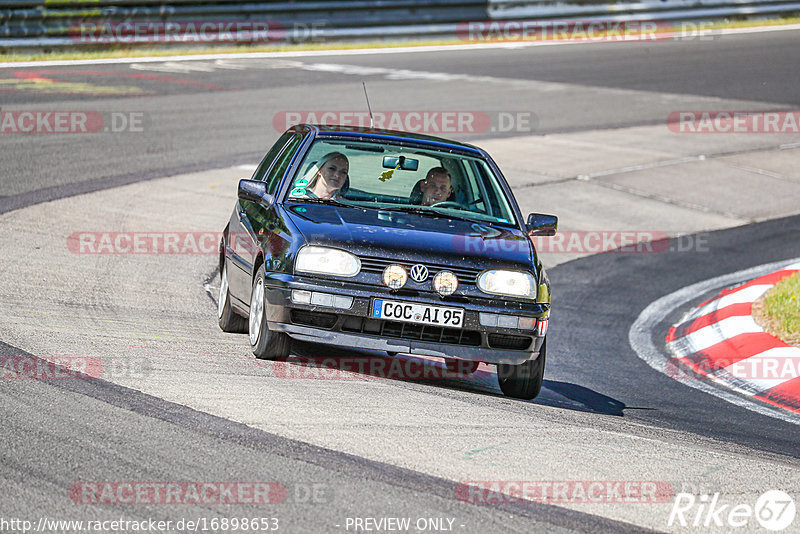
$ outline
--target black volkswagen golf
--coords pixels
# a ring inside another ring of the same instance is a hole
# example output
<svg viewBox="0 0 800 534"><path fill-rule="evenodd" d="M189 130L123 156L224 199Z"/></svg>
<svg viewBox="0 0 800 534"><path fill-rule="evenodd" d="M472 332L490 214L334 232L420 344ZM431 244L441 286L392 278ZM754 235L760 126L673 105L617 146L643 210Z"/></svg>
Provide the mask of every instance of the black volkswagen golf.
<svg viewBox="0 0 800 534"><path fill-rule="evenodd" d="M247 332L256 358L275 359L288 356L292 339L346 347L439 357L450 365L463 361L474 371L480 361L496 365L500 389L508 396L530 399L540 394L545 364L546 336L550 311L550 283L529 237L555 235L557 217L532 213L524 220L512 193L496 164L485 151L473 146L433 137L385 130L303 124L292 127L270 149L250 180L240 180L237 202L220 244L219 326L226 332Z"/></svg>

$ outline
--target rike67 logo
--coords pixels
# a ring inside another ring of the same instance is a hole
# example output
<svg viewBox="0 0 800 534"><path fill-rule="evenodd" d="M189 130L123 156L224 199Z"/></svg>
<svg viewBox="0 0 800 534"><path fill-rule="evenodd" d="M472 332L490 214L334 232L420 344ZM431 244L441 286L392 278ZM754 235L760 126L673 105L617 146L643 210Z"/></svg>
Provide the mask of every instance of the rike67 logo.
<svg viewBox="0 0 800 534"><path fill-rule="evenodd" d="M723 528L727 531L744 527L754 528L753 519L763 528L772 531L782 531L793 523L796 513L795 502L791 496L781 490L770 490L760 495L755 504L723 502L718 492L711 495L703 494L698 497L690 493L677 493L668 521L668 526L678 526L693 529L697 527Z"/></svg>

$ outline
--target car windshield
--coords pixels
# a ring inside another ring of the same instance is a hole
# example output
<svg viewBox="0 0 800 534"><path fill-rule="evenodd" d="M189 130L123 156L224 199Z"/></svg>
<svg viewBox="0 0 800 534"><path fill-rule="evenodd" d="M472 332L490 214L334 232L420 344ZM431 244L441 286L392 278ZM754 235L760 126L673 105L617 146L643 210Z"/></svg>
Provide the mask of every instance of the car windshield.
<svg viewBox="0 0 800 534"><path fill-rule="evenodd" d="M496 175L484 159L433 149L402 146L390 143L317 139L307 153L287 194L287 200L338 203L352 206L412 212L435 217L450 217L506 225L516 225L514 213Z"/></svg>

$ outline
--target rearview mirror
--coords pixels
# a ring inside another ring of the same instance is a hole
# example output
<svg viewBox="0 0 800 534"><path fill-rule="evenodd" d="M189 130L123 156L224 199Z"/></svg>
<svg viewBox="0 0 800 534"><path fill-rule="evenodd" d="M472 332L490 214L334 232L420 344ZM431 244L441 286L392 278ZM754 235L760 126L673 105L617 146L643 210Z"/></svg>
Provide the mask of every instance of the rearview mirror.
<svg viewBox="0 0 800 534"><path fill-rule="evenodd" d="M266 193L266 183L258 180L247 180L243 179L239 181L238 190L238 198L242 200L264 204L270 206L274 201L274 197Z"/></svg>
<svg viewBox="0 0 800 534"><path fill-rule="evenodd" d="M414 159L403 156L396 157L390 156L385 156L383 159L383 168L394 169L398 167L403 170L409 170L414 171L418 170L419 164L419 160Z"/></svg>
<svg viewBox="0 0 800 534"><path fill-rule="evenodd" d="M527 223L528 235L532 237L535 236L552 236L556 234L558 222L557 216L536 213L532 213L528 216Z"/></svg>

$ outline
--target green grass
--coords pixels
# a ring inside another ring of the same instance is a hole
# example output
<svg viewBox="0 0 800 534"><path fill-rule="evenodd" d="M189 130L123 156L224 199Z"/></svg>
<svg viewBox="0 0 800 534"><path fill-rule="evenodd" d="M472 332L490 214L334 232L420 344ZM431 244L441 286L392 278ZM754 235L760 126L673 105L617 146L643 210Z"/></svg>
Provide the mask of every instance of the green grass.
<svg viewBox="0 0 800 534"><path fill-rule="evenodd" d="M392 48L414 46L423 46L457 44L465 44L461 41L445 40L433 40L427 41L416 40L412 41L398 41L388 42L384 41L349 43L314 43L271 45L227 45L190 47L116 46L93 50L64 49L64 51L28 53L10 50L0 53L0 61L6 62L69 60L172 56L211 54L228 54L262 52L305 51L328 50L342 50L368 48Z"/></svg>
<svg viewBox="0 0 800 534"><path fill-rule="evenodd" d="M131 58L153 56L172 56L206 54L224 54L258 52L337 50L344 50L362 48L387 48L441 45L454 45L469 44L468 42L455 39L433 39L425 40L353 42L281 44L277 45L227 45L188 47L152 46L118 46L92 50L68 49L45 52L20 52L12 50L0 50L0 61L7 62L120 58ZM800 23L800 17L718 21L703 26L703 30L714 30L730 28L740 28L762 26L776 26ZM681 22L675 22L676 31L681 28Z"/></svg>
<svg viewBox="0 0 800 534"><path fill-rule="evenodd" d="M800 17L786 17L784 18L765 19L753 20L742 20L726 21L722 22L720 26L713 25L712 28L718 29L731 28L756 27L763 26L783 25L796 24L800 23Z"/></svg>
<svg viewBox="0 0 800 534"><path fill-rule="evenodd" d="M800 276L797 273L780 281L766 296L764 300L764 312L770 319L770 323L778 337L788 342L800 343Z"/></svg>

